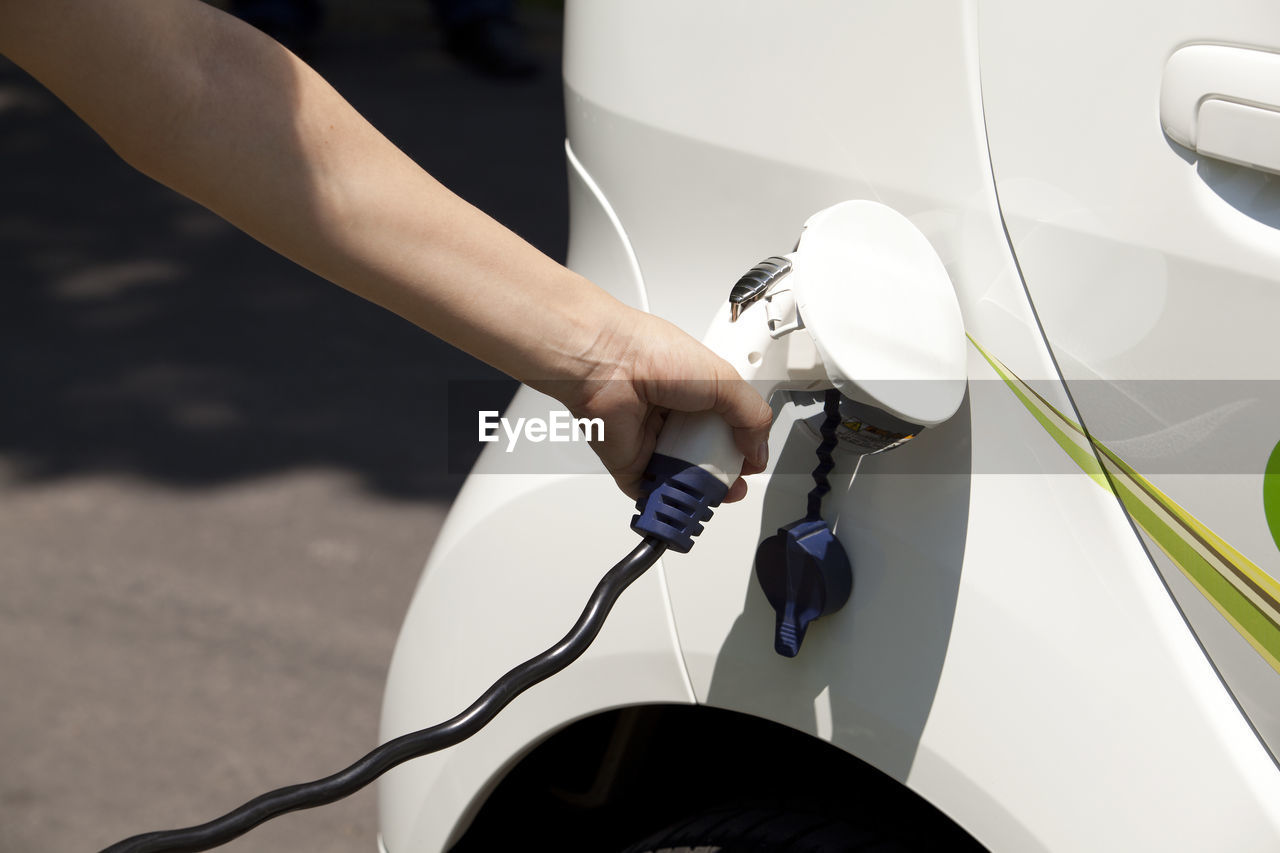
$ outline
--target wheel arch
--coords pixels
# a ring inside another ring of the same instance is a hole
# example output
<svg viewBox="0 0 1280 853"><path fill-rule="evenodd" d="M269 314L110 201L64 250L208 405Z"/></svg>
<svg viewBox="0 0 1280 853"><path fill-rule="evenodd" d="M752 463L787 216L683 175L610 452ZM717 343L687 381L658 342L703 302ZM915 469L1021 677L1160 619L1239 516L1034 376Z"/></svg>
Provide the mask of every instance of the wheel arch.
<svg viewBox="0 0 1280 853"><path fill-rule="evenodd" d="M703 705L649 704L598 712L563 727L514 760L475 811L473 820L451 849L456 853L501 849L553 839L559 852L620 849L657 829L702 811L735 804L765 804L817 810L874 822L887 828L909 827L913 838L942 850L984 849L943 813L896 780L826 741L757 716Z"/></svg>

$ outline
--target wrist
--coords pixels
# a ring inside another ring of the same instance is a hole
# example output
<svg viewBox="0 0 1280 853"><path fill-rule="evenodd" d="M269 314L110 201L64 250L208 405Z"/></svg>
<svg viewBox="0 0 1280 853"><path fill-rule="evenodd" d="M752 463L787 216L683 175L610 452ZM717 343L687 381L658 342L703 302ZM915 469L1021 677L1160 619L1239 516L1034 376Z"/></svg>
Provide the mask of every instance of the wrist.
<svg viewBox="0 0 1280 853"><path fill-rule="evenodd" d="M516 377L527 384L558 399L572 410L583 407L610 381L629 377L635 357L636 332L650 315L626 305L575 272L572 281L567 283L550 324L550 338L538 354L537 362L531 362L528 375Z"/></svg>

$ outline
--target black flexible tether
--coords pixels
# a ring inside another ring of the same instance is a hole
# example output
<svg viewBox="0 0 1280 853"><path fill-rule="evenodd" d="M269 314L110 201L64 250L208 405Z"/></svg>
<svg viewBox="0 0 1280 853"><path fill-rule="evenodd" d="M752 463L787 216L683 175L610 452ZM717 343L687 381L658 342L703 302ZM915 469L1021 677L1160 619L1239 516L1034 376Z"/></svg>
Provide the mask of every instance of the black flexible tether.
<svg viewBox="0 0 1280 853"><path fill-rule="evenodd" d="M808 493L806 520L817 520L821 518L821 508L822 500L831 488L828 475L835 465L832 453L838 442L837 431L841 421L840 404L840 393L833 389L827 389L825 397L824 408L825 416L820 432L822 439L816 450L816 454L819 461L812 474L816 486Z"/></svg>
<svg viewBox="0 0 1280 853"><path fill-rule="evenodd" d="M323 779L289 786L263 794L219 818L197 826L134 836L107 847L102 853L192 853L223 845L266 821L286 813L331 803L358 791L389 770L408 760L455 745L478 731L524 690L560 671L581 656L600 631L607 616L620 594L656 562L668 546L656 539L648 538L608 571L596 587L576 624L559 643L506 673L467 709L446 722L387 741L347 768Z"/></svg>

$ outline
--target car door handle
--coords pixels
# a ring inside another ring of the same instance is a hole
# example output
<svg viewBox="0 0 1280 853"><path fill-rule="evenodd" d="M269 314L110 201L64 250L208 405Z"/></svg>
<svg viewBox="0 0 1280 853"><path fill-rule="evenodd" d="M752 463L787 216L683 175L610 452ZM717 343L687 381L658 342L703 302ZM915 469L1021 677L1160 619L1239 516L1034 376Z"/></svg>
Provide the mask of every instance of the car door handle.
<svg viewBox="0 0 1280 853"><path fill-rule="evenodd" d="M1201 44L1183 47L1172 55L1165 66L1160 97L1160 119L1165 134L1175 142L1202 155L1274 173L1280 173L1280 53L1240 47Z"/></svg>

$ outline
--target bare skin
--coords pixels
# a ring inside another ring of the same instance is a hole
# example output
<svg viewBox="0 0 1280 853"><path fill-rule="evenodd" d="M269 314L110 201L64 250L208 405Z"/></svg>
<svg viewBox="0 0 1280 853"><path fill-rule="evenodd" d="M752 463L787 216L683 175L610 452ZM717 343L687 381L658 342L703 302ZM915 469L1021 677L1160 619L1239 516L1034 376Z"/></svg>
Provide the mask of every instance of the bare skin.
<svg viewBox="0 0 1280 853"><path fill-rule="evenodd" d="M716 411L733 427L747 475L764 469L770 408L732 367L672 324L622 304L581 276L563 267L441 185L378 132L314 71L278 43L247 25L197 0L0 0L0 51L36 78L87 122L122 158L140 171L212 210L263 243L326 279L382 306L520 380L559 399L575 416L604 418L606 439L593 447L622 490L634 498L666 411ZM747 488L740 477L725 500L739 500Z"/></svg>

